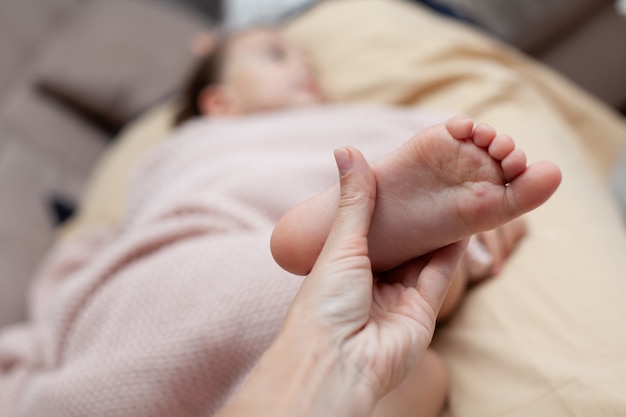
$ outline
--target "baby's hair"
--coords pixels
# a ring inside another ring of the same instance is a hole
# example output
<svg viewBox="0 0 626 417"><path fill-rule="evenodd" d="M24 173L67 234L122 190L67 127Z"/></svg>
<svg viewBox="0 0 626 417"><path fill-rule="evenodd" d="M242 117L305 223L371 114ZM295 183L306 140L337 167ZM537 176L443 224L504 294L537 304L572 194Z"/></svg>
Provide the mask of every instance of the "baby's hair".
<svg viewBox="0 0 626 417"><path fill-rule="evenodd" d="M181 107L174 120L174 126L178 126L191 119L202 114L198 101L202 91L206 86L218 84L221 80L224 60L227 47L233 37L226 35L218 35L215 43L212 49L200 60L188 79L181 98Z"/></svg>

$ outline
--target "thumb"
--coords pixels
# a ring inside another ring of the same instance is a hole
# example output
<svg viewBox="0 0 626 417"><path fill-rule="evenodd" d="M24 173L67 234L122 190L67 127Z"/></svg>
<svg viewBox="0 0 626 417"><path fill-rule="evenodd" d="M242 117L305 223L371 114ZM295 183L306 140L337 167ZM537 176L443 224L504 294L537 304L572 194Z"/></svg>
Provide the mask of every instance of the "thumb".
<svg viewBox="0 0 626 417"><path fill-rule="evenodd" d="M322 262L361 256L368 257L368 244L367 237L375 205L376 193L376 182L374 173L362 154L355 148L346 147L335 150L335 158L339 172L341 193L337 215L320 256Z"/></svg>

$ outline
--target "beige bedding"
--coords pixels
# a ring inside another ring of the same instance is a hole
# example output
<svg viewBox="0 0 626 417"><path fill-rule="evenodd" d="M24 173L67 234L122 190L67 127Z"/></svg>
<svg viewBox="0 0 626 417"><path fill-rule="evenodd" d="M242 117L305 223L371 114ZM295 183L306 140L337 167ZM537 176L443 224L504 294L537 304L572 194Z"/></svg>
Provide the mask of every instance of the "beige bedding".
<svg viewBox="0 0 626 417"><path fill-rule="evenodd" d="M438 332L434 346L445 357L451 376L449 416L599 416L626 415L626 302L626 235L604 182L626 135L624 120L549 70L474 31L435 16L416 6L393 0L326 1L287 26L286 33L307 49L320 74L321 82L333 101L355 101L408 105L464 113L510 133L527 152L530 160L551 159L563 169L564 180L553 200L529 216L531 232L499 277L472 290L455 319ZM118 221L124 202L124 191L131 170L145 151L166 136L172 103L154 110L126 131L96 171L81 214L65 232L66 237Z"/></svg>

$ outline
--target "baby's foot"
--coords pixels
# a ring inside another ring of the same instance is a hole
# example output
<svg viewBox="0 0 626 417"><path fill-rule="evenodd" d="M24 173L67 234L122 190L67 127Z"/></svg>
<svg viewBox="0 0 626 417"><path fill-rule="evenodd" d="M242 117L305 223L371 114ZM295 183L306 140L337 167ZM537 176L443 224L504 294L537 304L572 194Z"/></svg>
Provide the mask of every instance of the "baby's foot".
<svg viewBox="0 0 626 417"><path fill-rule="evenodd" d="M419 133L394 152L373 165L377 180L377 203L370 231L370 255L372 263L379 270L385 270L476 233L492 229L541 205L554 193L561 180L560 170L553 163L541 162L527 166L525 153L517 148L509 136L496 133L492 127L484 124L475 126L471 118L455 117L447 122L427 129Z"/></svg>

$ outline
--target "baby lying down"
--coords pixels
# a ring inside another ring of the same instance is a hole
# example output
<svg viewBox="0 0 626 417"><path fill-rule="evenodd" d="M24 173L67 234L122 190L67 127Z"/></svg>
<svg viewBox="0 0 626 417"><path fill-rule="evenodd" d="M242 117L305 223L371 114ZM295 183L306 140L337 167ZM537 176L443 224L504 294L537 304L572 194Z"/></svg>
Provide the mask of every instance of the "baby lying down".
<svg viewBox="0 0 626 417"><path fill-rule="evenodd" d="M263 29L246 32L222 42L206 60L190 87L188 103L179 119L182 125L143 165L131 189L127 218L121 228L104 236L86 238L55 250L42 268L32 293L31 322L4 332L0 338L0 407L7 416L127 416L212 415L232 395L277 333L289 305L302 280L294 274L307 274L319 253L335 215L338 199L337 177L332 150L348 144L358 148L372 163L377 183L377 202L370 233L370 258L381 282L393 280L394 271L413 258L437 256L439 249L477 233L500 227L477 237L490 257L489 271L459 270L440 320L453 311L469 282L495 273L524 232L523 222L512 220L543 203L557 188L561 173L549 162L526 166L525 157L509 137L461 116L443 123L435 117L407 109L326 106L303 55L275 31ZM374 415L439 415L445 401L447 384L444 365L435 353L428 351L406 381L379 403Z"/></svg>

